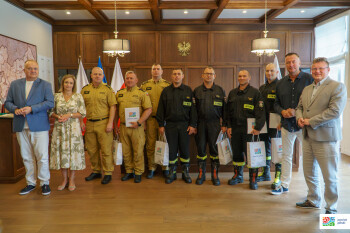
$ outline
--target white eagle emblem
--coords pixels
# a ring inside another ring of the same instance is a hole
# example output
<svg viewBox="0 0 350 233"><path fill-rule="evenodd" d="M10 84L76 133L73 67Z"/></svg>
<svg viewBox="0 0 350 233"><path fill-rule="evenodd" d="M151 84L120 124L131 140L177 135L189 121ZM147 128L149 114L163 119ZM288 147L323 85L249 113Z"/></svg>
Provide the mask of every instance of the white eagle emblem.
<svg viewBox="0 0 350 233"><path fill-rule="evenodd" d="M190 54L190 52L191 46L189 42L186 43L184 40L182 43L180 42L177 47L178 47L178 50L181 56L186 56Z"/></svg>

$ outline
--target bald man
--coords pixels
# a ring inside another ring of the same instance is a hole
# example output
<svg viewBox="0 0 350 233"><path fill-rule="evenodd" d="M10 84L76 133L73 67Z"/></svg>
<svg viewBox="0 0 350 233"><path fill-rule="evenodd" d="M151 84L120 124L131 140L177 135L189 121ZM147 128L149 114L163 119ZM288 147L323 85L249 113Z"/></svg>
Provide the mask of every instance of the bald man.
<svg viewBox="0 0 350 233"><path fill-rule="evenodd" d="M251 76L247 70L241 70L238 75L239 87L230 91L227 101L227 133L231 141L233 153L234 176L228 182L229 185L235 185L243 182L243 168L245 164L245 157L247 154L247 142L252 140L253 135L259 135L265 123L265 110L263 101L259 91L250 85ZM254 167L249 167L250 184L250 188L254 190L258 189L257 178L258 172L258 168ZM247 135L247 118L255 118L256 122L253 130Z"/></svg>
<svg viewBox="0 0 350 233"><path fill-rule="evenodd" d="M265 105L266 120L267 124L268 132L267 134L262 134L261 137L262 140L265 141L266 155L266 166L262 168L262 172L258 177L258 181L270 181L271 179L270 173L271 153L271 138L280 137L280 131L275 128L270 128L269 124L270 114L275 113L274 108L274 103L276 96L276 91L277 77L279 73L274 64L272 62L266 66L265 70L266 82L259 89ZM275 179L272 185L272 189L279 183L281 172L281 164L275 164Z"/></svg>
<svg viewBox="0 0 350 233"><path fill-rule="evenodd" d="M108 184L111 180L111 176L114 170L112 153L113 133L113 125L116 109L116 100L114 92L112 88L102 82L104 77L103 70L97 66L92 69L91 75L92 83L89 84L83 87L81 93L84 99L86 107L86 116L87 120L86 124L85 143L90 158L92 173L84 180L89 181L102 177L101 170L104 172L104 177L101 183L104 184ZM100 153L102 158L100 160Z"/></svg>

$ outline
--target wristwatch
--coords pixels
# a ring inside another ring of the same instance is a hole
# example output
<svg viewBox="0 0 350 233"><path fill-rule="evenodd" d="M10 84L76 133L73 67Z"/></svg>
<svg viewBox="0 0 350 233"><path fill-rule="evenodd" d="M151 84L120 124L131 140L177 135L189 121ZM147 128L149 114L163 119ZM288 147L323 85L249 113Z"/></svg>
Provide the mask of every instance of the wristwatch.
<svg viewBox="0 0 350 233"><path fill-rule="evenodd" d="M138 120L137 122L137 123L140 128L141 125Z"/></svg>

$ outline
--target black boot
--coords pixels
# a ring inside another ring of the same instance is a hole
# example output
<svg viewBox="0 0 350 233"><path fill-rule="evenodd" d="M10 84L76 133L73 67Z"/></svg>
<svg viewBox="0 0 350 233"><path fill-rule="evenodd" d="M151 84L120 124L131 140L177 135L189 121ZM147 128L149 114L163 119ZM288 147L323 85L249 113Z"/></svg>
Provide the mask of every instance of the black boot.
<svg viewBox="0 0 350 233"><path fill-rule="evenodd" d="M213 185L218 186L220 185L220 181L218 176L218 172L219 168L220 165L218 161L212 161L211 166L211 178Z"/></svg>
<svg viewBox="0 0 350 233"><path fill-rule="evenodd" d="M205 160L203 161L198 161L199 170L199 174L197 179L196 180L196 184L198 185L202 185L206 178L205 174L206 172L206 162Z"/></svg>
<svg viewBox="0 0 350 233"><path fill-rule="evenodd" d="M177 179L177 173L176 175L177 165L175 164L173 164L169 166L169 175L166 177L165 182L166 184L170 184L171 183L175 180Z"/></svg>
<svg viewBox="0 0 350 233"><path fill-rule="evenodd" d="M274 181L271 185L271 189L273 189L273 190L277 187L281 185L281 179L280 181L281 175L281 165L282 164L278 163L276 164L275 165L275 177Z"/></svg>
<svg viewBox="0 0 350 233"><path fill-rule="evenodd" d="M231 185L235 185L239 183L243 183L243 166L234 166L234 176L230 179L228 180L228 184Z"/></svg>
<svg viewBox="0 0 350 233"><path fill-rule="evenodd" d="M250 167L249 172L250 189L255 190L259 189L258 188L257 179L258 172L258 168L251 168Z"/></svg>
<svg viewBox="0 0 350 233"><path fill-rule="evenodd" d="M266 160L266 166L264 167L262 167L262 174L257 176L257 182L264 181L269 181L271 180L270 169L270 162L271 162L270 160Z"/></svg>
<svg viewBox="0 0 350 233"><path fill-rule="evenodd" d="M189 174L189 166L191 165L187 164L182 164L182 170L183 168L182 175L182 179L187 183L192 183L192 180Z"/></svg>

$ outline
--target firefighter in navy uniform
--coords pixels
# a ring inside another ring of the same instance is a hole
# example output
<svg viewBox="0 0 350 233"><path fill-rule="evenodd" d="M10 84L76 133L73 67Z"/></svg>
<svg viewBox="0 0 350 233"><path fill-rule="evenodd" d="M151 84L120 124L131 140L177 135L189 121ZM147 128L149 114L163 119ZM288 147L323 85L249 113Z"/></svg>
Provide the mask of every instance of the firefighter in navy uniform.
<svg viewBox="0 0 350 233"><path fill-rule="evenodd" d="M195 133L196 121L196 110L193 101L193 94L190 87L182 84L182 82L184 75L181 69L175 69L172 73L172 84L164 89L160 97L156 116L159 126L159 132L161 136L165 133L169 147L169 174L165 181L168 184L172 183L176 178L177 160L178 160L177 155L179 150L180 161L182 168L182 179L187 183L193 183L189 174L190 159L189 150L190 135Z"/></svg>
<svg viewBox="0 0 350 233"><path fill-rule="evenodd" d="M148 171L147 178L152 179L157 166L154 162L155 145L157 140L159 136L159 126L157 121L155 117L156 117L157 110L160 96L164 88L170 85L171 83L167 81L162 78L163 70L159 64L154 64L152 67L152 79L143 82L140 88L147 92L149 94L152 104L152 112L151 116L147 119L146 126L146 149L148 161ZM167 177L169 173L167 166L162 166L163 173L164 177Z"/></svg>
<svg viewBox="0 0 350 233"><path fill-rule="evenodd" d="M201 185L205 181L206 163L207 156L206 151L206 146L208 143L211 162L211 179L214 185L220 185L220 181L218 176L219 162L217 145L216 144L217 138L221 130L226 133L226 125L223 120L224 116L225 102L225 91L219 86L214 84L214 80L216 76L214 69L211 67L206 67L202 76L203 84L194 89L194 93L195 103L198 117L197 128L196 141L198 154L197 157L199 169L199 174L195 184ZM220 119L223 122L221 127Z"/></svg>
<svg viewBox="0 0 350 233"><path fill-rule="evenodd" d="M239 87L230 91L227 101L227 133L231 141L233 153L234 176L228 182L229 185L235 185L243 182L243 168L245 164L244 155L247 155L247 142L250 141L253 135L259 135L260 131L263 127L265 123L265 113L264 104L259 91L249 84L251 77L247 70L241 70L238 75ZM257 182L258 168L249 168L250 188L254 190L258 188ZM247 118L256 118L256 123L254 128L251 132L251 134L247 134Z"/></svg>
<svg viewBox="0 0 350 233"><path fill-rule="evenodd" d="M259 89L265 105L266 118L268 133L260 135L262 139L265 143L266 153L266 166L262 168L262 172L258 177L258 181L270 181L271 179L270 173L271 155L271 138L280 137L280 131L275 128L270 128L269 125L270 113L275 113L274 108L274 102L276 98L276 85L278 80L277 77L279 72L273 63L271 63L266 66L265 73L267 79L265 84L262 85ZM275 164L275 179L272 185L273 190L277 183L279 183L281 171L281 164Z"/></svg>

